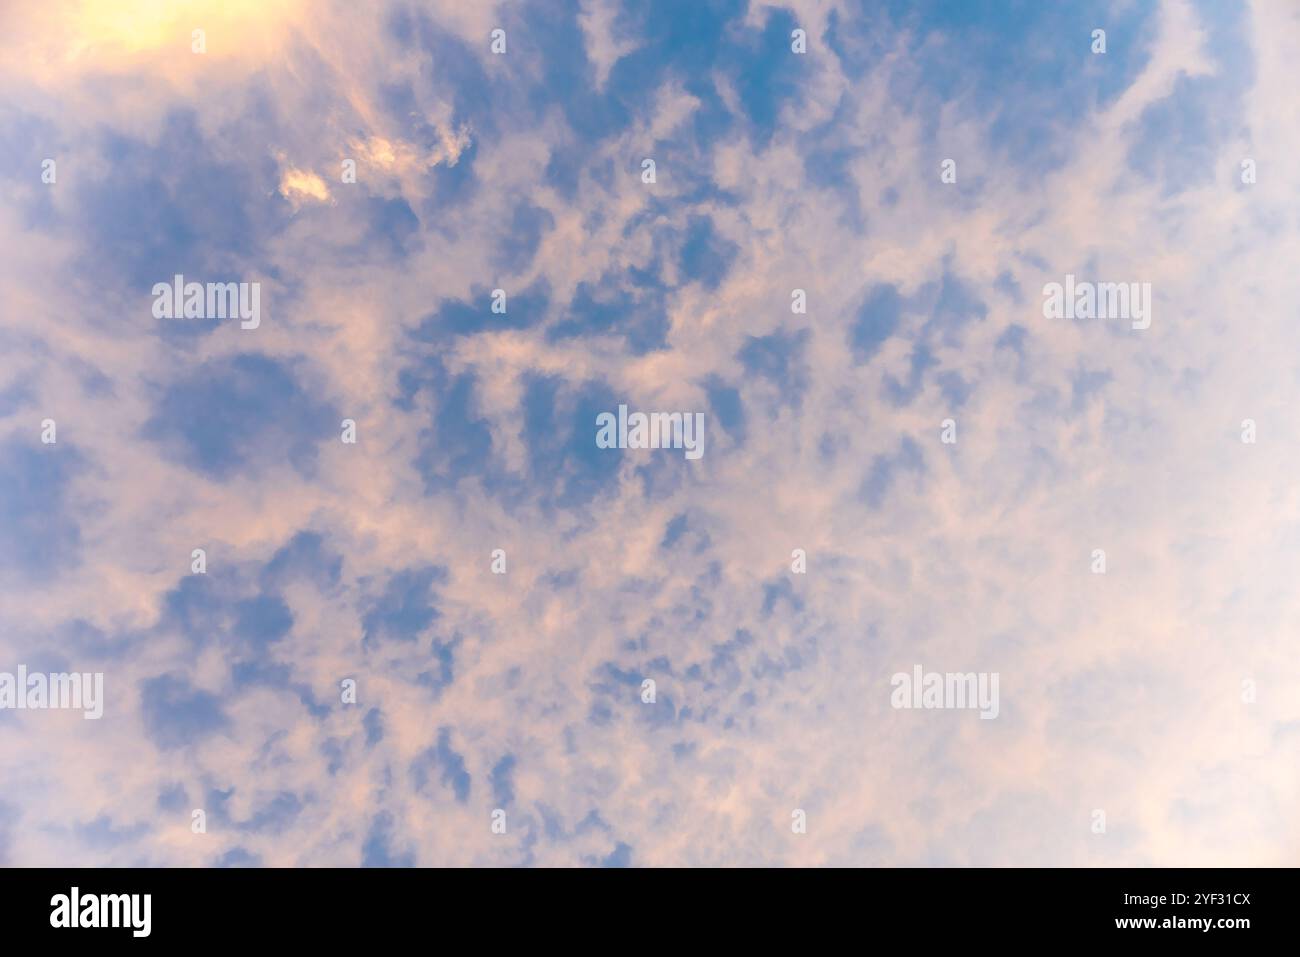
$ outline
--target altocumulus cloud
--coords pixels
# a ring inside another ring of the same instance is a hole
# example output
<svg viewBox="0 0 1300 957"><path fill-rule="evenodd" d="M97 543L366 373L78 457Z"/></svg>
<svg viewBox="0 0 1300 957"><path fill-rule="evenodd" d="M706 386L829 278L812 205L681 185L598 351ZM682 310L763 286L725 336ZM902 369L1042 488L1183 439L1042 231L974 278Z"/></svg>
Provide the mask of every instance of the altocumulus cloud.
<svg viewBox="0 0 1300 957"><path fill-rule="evenodd" d="M212 22L203 56L157 4L122 2L159 29L124 34L129 17L69 24L38 3L0 14L13 44L0 69L0 344L0 660L106 673L106 713L93 732L36 712L0 712L0 862L236 866L887 864L1278 864L1295 858L1293 745L1300 707L1293 648L1297 380L1292 365L1297 274L1300 130L1291 96L1300 22L1284 3L953 4L528 2L498 5L383 0L363 17L346 4L242 5ZM1151 283L1152 325L1044 318L1038 291L1067 277ZM149 290L179 273L198 282L260 282L261 324L153 318ZM890 675L913 669L1001 675L999 717L890 706ZM619 408L701 412L705 455L596 446L596 417Z"/></svg>

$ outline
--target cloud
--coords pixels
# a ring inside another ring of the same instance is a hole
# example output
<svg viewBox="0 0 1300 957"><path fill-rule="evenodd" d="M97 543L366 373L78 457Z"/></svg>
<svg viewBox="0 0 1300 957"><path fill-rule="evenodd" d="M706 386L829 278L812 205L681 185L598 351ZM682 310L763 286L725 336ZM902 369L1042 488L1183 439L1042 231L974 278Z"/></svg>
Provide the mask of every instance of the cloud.
<svg viewBox="0 0 1300 957"><path fill-rule="evenodd" d="M1271 865L1294 858L1297 831L1276 810L1296 804L1293 556L1297 542L1295 324L1299 129L1290 98L1300 21L1281 4L959 4L756 3L382 4L362 18L347 4L191 4L184 16L145 3L50 5L22 1L0 11L11 54L0 65L0 177L12 199L0 212L0 663L105 672L105 717L92 723L34 711L0 712L0 860L20 867L73 859L104 866ZM1001 674L1000 717L890 707L890 675L915 667ZM260 282L262 324L154 320L149 289L181 272L190 280ZM1152 283L1153 324L1043 318L1039 290L1066 277ZM596 416L619 408L703 413L706 454L596 446ZM207 53L191 53L191 20L206 30ZM189 830L194 807L207 810L211 834ZM44 418L58 420L58 444L39 443ZM491 53L489 31L507 30L508 53Z"/></svg>
<svg viewBox="0 0 1300 957"><path fill-rule="evenodd" d="M437 131L435 145L423 151L413 143L389 140L377 135L349 141L349 148L361 166L374 166L379 171L403 178L417 174L422 174L437 166L455 167L472 142L468 128L463 126L457 130L441 129Z"/></svg>
<svg viewBox="0 0 1300 957"><path fill-rule="evenodd" d="M328 202L331 198L329 189L324 180L313 171L290 168L285 169L281 176L279 191L297 208L307 201Z"/></svg>

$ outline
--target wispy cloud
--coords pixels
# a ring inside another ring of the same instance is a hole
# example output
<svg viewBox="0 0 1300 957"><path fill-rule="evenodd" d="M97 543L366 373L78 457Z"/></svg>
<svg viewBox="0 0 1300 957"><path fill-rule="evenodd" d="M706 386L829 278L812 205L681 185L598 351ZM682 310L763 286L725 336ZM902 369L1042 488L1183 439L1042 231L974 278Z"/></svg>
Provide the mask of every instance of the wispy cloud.
<svg viewBox="0 0 1300 957"><path fill-rule="evenodd" d="M0 374L0 670L104 672L104 716L0 709L0 862L205 865L1278 864L1294 859L1300 688L1290 636L1300 617L1290 573L1298 525L1295 332L1299 127L1291 96L1300 18L1283 4L1125 3L1020 8L809 0L782 4L448 3L258 3L5 5L0 33L16 38L0 72ZM202 283L259 282L261 325L153 317L149 288L178 274ZM1066 279L1150 283L1151 322L1045 318L1041 290ZM620 408L704 414L704 454L596 443L597 417ZM999 675L997 719L959 708L892 708L890 676L922 672Z"/></svg>

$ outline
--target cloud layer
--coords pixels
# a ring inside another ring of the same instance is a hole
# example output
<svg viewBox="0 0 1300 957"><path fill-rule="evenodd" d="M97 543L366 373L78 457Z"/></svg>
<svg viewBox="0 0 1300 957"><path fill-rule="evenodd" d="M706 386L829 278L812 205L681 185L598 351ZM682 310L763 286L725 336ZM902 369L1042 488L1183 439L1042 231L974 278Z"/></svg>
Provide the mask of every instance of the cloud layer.
<svg viewBox="0 0 1300 957"><path fill-rule="evenodd" d="M104 672L105 714L0 710L0 863L15 865L1276 865L1296 862L1300 683L1296 663L1300 364L1291 347L1300 292L1300 127L1292 95L1300 16L1283 3L863 4L848 0L486 3L212 3L68 2L6 5L0 82L0 383L0 670ZM1000 715L891 708L891 677L919 664L932 671L999 673ZM259 282L262 324L153 318L151 288L180 274L199 282ZM618 408L705 413L705 454L596 447L596 416ZM1065 277L1152 284L1152 321L1044 319L1041 290Z"/></svg>

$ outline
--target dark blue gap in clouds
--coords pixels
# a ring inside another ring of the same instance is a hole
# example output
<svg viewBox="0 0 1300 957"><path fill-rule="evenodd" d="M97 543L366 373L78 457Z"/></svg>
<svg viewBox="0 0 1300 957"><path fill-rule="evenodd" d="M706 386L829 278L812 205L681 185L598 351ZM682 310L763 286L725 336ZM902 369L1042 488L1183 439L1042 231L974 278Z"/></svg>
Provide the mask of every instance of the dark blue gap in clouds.
<svg viewBox="0 0 1300 957"><path fill-rule="evenodd" d="M901 36L908 38L903 67L893 75L890 92L894 101L914 104L917 116L929 117L922 136L935 156L956 158L960 184L970 172L986 173L1006 166L1017 175L1042 176L1067 162L1078 145L1069 119L1113 104L1147 66L1157 27L1156 4L1111 4L1102 6L1019 0L890 0L858 3L850 16L833 10L828 18L827 43L850 77L860 78L876 67ZM958 101L970 117L986 124L996 153L978 158L957 157L938 140L938 119L942 107ZM1092 30L1106 30L1107 53L1092 54Z"/></svg>
<svg viewBox="0 0 1300 957"><path fill-rule="evenodd" d="M635 356L666 347L669 324L667 298L669 293L661 277L659 264L654 263L644 269L633 266L622 270L609 270L593 281L583 280L578 283L572 298L563 312L563 317L547 328L547 340L553 342L598 335L620 335Z"/></svg>
<svg viewBox="0 0 1300 957"><path fill-rule="evenodd" d="M436 746L427 748L412 760L409 771L414 790L420 794L431 794L430 788L434 773L438 772L438 784L445 789L450 789L456 801L463 804L468 801L471 789L471 780L463 755L455 751L451 744L450 728L440 728Z"/></svg>
<svg viewBox="0 0 1300 957"><path fill-rule="evenodd" d="M507 230L499 240L494 260L503 273L512 275L522 273L531 265L546 233L554 229L555 220L548 210L522 199L513 209Z"/></svg>
<svg viewBox="0 0 1300 957"><path fill-rule="evenodd" d="M261 857L242 847L235 847L217 857L213 862L213 866L219 868L258 868L263 866Z"/></svg>
<svg viewBox="0 0 1300 957"><path fill-rule="evenodd" d="M328 404L318 399L300 383L295 363L251 352L208 361L187 374L181 374L160 389L151 418L142 427L142 436L159 444L167 456L213 479L224 479L287 462L304 478L314 477L318 444L328 439L339 440L341 416Z"/></svg>
<svg viewBox="0 0 1300 957"><path fill-rule="evenodd" d="M289 663L274 661L261 656L249 659L238 659L231 662L230 672L232 685L235 691L239 692L258 687L264 687L291 692L297 696L300 702L311 717L319 721L327 717L331 710L330 706L317 701L314 689L307 683L293 681L293 670Z"/></svg>
<svg viewBox="0 0 1300 957"><path fill-rule="evenodd" d="M797 24L788 10L767 10L760 27L743 23L749 7L745 0L668 0L649 6L634 2L623 2L614 21L614 34L635 38L634 48L615 63L609 75L605 93L618 99L632 115L643 118L649 113L657 93L671 80L681 83L687 92L704 102L706 108L694 119L691 139L705 151L741 124L757 150L766 147L773 136L781 107L796 98L807 60L791 50L791 32ZM732 114L723 106L714 81L715 73L739 94L739 114Z"/></svg>
<svg viewBox="0 0 1300 957"><path fill-rule="evenodd" d="M928 318L922 327L921 334L927 336L940 336L947 345L958 345L960 333L968 323L984 320L989 312L987 306L977 293L975 287L954 274L945 261L943 273L938 280L924 284L908 301L908 310L927 314Z"/></svg>
<svg viewBox="0 0 1300 957"><path fill-rule="evenodd" d="M116 826L106 814L102 814L89 822L76 824L73 829L78 839L89 846L104 849L110 849L137 842L149 833L151 827L147 822L131 825Z"/></svg>
<svg viewBox="0 0 1300 957"><path fill-rule="evenodd" d="M431 16L412 5L395 5L387 23L388 32L406 51L427 53L420 75L426 89L452 99L452 123L456 128L468 124L480 135L492 139L499 129L494 106L502 101L500 95L509 84L496 82L485 68L477 51L471 49L461 38L440 28ZM385 104L392 119L402 126L420 115L413 92L398 87L390 89Z"/></svg>
<svg viewBox="0 0 1300 957"><path fill-rule="evenodd" d="M422 248L421 225L419 218L406 200L401 197L366 197L362 202L362 216L366 226L365 237L349 251L352 257L387 263L404 260Z"/></svg>
<svg viewBox="0 0 1300 957"><path fill-rule="evenodd" d="M393 845L394 820L392 814L385 811L377 814L372 818L370 826L361 848L361 867L415 867L415 855L413 849L396 850Z"/></svg>
<svg viewBox="0 0 1300 957"><path fill-rule="evenodd" d="M886 400L895 407L900 407L908 404L918 396L923 386L924 373L938 365L938 361L934 356L930 348L923 342L916 342L913 347L909 360L908 376L906 381L901 381L891 373L885 374L882 381L882 392Z"/></svg>
<svg viewBox="0 0 1300 957"><path fill-rule="evenodd" d="M477 285L472 286L470 301L458 299L444 299L434 311L424 317L411 336L421 342L436 345L451 337L509 330L520 330L532 327L545 320L550 304L551 290L548 282L542 277L523 289L515 290L505 286L498 286L505 294L505 313L493 313L493 288ZM435 359L439 371L442 367L440 359Z"/></svg>
<svg viewBox="0 0 1300 957"><path fill-rule="evenodd" d="M762 614L764 618L768 618L782 605L786 605L794 613L800 613L804 607L804 601L795 590L792 581L787 577L783 577L763 585L763 593Z"/></svg>
<svg viewBox="0 0 1300 957"><path fill-rule="evenodd" d="M673 670L668 659L662 656L641 666L632 666L631 670L625 670L613 662L607 661L595 671L587 687L595 694L602 696L603 700L592 700L586 719L594 727L609 727L615 722L638 721L653 728L672 726L680 717L673 698L666 687L659 687L664 678L672 676ZM641 700L642 684L646 678L656 679L656 699L653 707L645 706Z"/></svg>
<svg viewBox="0 0 1300 957"><path fill-rule="evenodd" d="M433 660L434 667L417 675L417 683L430 689L435 697L439 697L443 690L453 684L455 679L455 652L463 637L457 632L450 641L444 641L436 637L431 640L429 653Z"/></svg>
<svg viewBox="0 0 1300 957"><path fill-rule="evenodd" d="M812 332L805 328L797 330L780 329L766 336L746 336L745 343L736 355L749 376L768 380L779 389L784 402L798 408L808 385L809 377L805 356Z"/></svg>
<svg viewBox="0 0 1300 957"><path fill-rule="evenodd" d="M848 96L842 95L833 116L823 125L810 131L811 145L802 152L803 174L811 185L830 191L839 202L841 208L837 222L860 236L865 236L867 224L860 190L851 172L850 164L862 155L861 145L845 142L846 134L841 131L851 127L853 105ZM898 197L892 187L887 187L880 194L881 205L892 206Z"/></svg>
<svg viewBox="0 0 1300 957"><path fill-rule="evenodd" d="M595 421L600 412L615 411L619 402L610 388L599 381L576 384L559 377L525 373L520 406L516 413L517 428L527 450L524 472L510 472L493 449L490 426L473 411L477 381L472 373L449 374L435 355L400 372L397 406L406 412L420 406L421 393L428 393L434 407L432 425L421 431L416 462L428 494L451 489L470 476L481 481L487 493L499 498L507 507L537 505L546 508L585 506L605 490L611 490L621 452L616 449L597 449Z"/></svg>
<svg viewBox="0 0 1300 957"><path fill-rule="evenodd" d="M1169 96L1147 106L1140 118L1126 159L1130 168L1145 179L1161 181L1165 197L1214 182L1223 172L1218 166L1223 149L1236 138L1249 143L1251 134L1244 119L1247 113L1245 100L1255 80L1255 66L1249 38L1251 23L1248 6L1237 2L1197 0L1195 7L1200 27L1208 34L1201 50L1215 64L1213 74L1193 76L1179 75ZM1240 182L1240 166L1230 169L1234 182Z"/></svg>
<svg viewBox="0 0 1300 957"><path fill-rule="evenodd" d="M0 571L31 581L51 579L79 565L81 558L81 530L71 498L71 488L75 479L88 469L87 459L72 446L69 426L64 422L57 434L58 441L49 445L39 443L39 430L29 440L18 434L11 435L0 447Z"/></svg>
<svg viewBox="0 0 1300 957"><path fill-rule="evenodd" d="M549 508L569 508L588 504L603 491L614 491L622 450L600 449L596 444L596 419L601 412L616 412L619 402L609 387L600 381L576 385L557 377L530 374L525 381L523 404L523 435L528 449L528 473L543 506Z"/></svg>
<svg viewBox="0 0 1300 957"><path fill-rule="evenodd" d="M743 23L748 9L745 0L666 0L650 10L634 2L620 6L611 25L614 35L632 40L629 51L614 63L602 85L586 50L578 0L556 0L550 3L513 6L501 12L509 53L481 62L478 52L411 5L397 7L387 24L390 35L404 48L421 50L427 58L419 90L400 85L387 90L385 108L409 140L424 134L419 92L452 98L452 126L473 128L475 142L491 148L504 133L555 114L562 115L570 137L548 164L548 177L563 196L574 196L592 148L649 117L660 90L676 82L702 103L690 120L689 155L665 154L674 144L654 144L657 159L671 164L677 182L708 182L695 172L699 157L740 125L760 149L773 138L781 106L796 100L808 59L790 51L790 32L796 24L787 10L768 11L758 26ZM427 212L460 202L477 190L472 155L452 167L439 167L428 174L439 179L436 199ZM728 110L713 79L716 74L739 96L737 113Z"/></svg>
<svg viewBox="0 0 1300 957"><path fill-rule="evenodd" d="M179 632L197 647L229 638L232 632L231 624L235 616L238 597L244 589L236 568L225 566L213 568L204 574L192 574L182 577L164 595L158 625L160 629Z"/></svg>
<svg viewBox="0 0 1300 957"><path fill-rule="evenodd" d="M730 270L740 250L737 244L720 235L716 230L711 217L692 214L689 218L685 238L681 246L679 260L679 274L686 280L700 282L707 291L716 290Z"/></svg>
<svg viewBox="0 0 1300 957"><path fill-rule="evenodd" d="M477 413L477 375L471 371L452 375L447 371L439 354L430 346L420 346L427 351L424 356L401 370L398 376L398 393L393 399L394 406L405 412L429 408L428 424L418 432L414 465L421 477L426 495L454 490L465 480L477 479L488 494L512 501L524 492L521 477L508 472L500 456L494 454L491 427L488 421ZM436 338L439 325L449 322L478 321L477 314L454 303L425 321L418 334L423 341Z"/></svg>
<svg viewBox="0 0 1300 957"><path fill-rule="evenodd" d="M516 756L508 752L494 765L490 772L489 779L494 801L499 808L505 808L514 801L515 794L513 782L513 775L517 762Z"/></svg>
<svg viewBox="0 0 1300 957"><path fill-rule="evenodd" d="M262 588L268 590L278 590L290 581L305 580L313 583L318 590L324 593L332 590L339 584L342 567L342 555L327 546L323 535L317 531L305 530L295 534L292 539L278 550L264 568L259 579Z"/></svg>
<svg viewBox="0 0 1300 957"><path fill-rule="evenodd" d="M877 510L881 508L887 495L895 485L900 474L920 476L925 474L924 457L918 444L910 437L904 436L900 441L897 453L893 455L879 454L874 457L870 468L859 489L858 498L872 509Z"/></svg>
<svg viewBox="0 0 1300 957"><path fill-rule="evenodd" d="M236 607L235 634L249 643L255 652L265 653L269 645L285 637L293 626L294 618L286 602L280 596L263 594L239 602Z"/></svg>
<svg viewBox="0 0 1300 957"><path fill-rule="evenodd" d="M747 436L747 419L744 404L738 389L716 375L710 375L703 383L709 406L708 422L717 422L738 446L743 445Z"/></svg>
<svg viewBox="0 0 1300 957"><path fill-rule="evenodd" d="M173 674L164 674L144 681L141 685L141 712L147 736L161 750L172 750L198 743L229 726L229 720L221 708L219 699L210 692L194 688L186 677Z"/></svg>
<svg viewBox="0 0 1300 957"><path fill-rule="evenodd" d="M194 281L233 281L241 279L266 260L263 243L284 228L291 218L291 208L278 194L279 172L275 160L263 150L250 155L224 147L226 142L239 142L242 128L237 124L221 142L204 137L195 111L176 110L168 114L155 143L134 139L107 130L98 134L97 151L110 172L102 179L78 178L69 218L85 241L85 251L79 258L79 271L107 289L122 288L144 296L154 284L181 274ZM142 303L142 316L149 316L148 299Z"/></svg>
<svg viewBox="0 0 1300 957"><path fill-rule="evenodd" d="M601 866L608 868L629 868L632 864L633 848L620 840L616 845L613 851L601 861Z"/></svg>
<svg viewBox="0 0 1300 957"><path fill-rule="evenodd" d="M208 787L203 803L210 829L214 824L219 832L233 832L278 835L294 826L302 812L311 801L310 797L305 799L292 791L282 789L268 794L256 793L251 812L245 820L237 820L230 812L230 799L236 794L236 787L232 785L224 790L218 787Z"/></svg>
<svg viewBox="0 0 1300 957"><path fill-rule="evenodd" d="M363 724L366 734L366 749L372 748L384 739L384 730L382 712L378 707L372 707L367 711L363 720Z"/></svg>
<svg viewBox="0 0 1300 957"><path fill-rule="evenodd" d="M924 284L913 294L904 298L893 284L875 284L868 289L849 332L849 343L857 363L868 362L889 339L898 334L906 318L913 316L921 319L913 340L907 377L903 381L890 372L882 380L882 397L894 407L902 407L914 401L924 386L926 373L939 367L934 345L959 346L966 327L987 317L989 309L973 285L955 275L945 262L941 276ZM941 370L935 375L942 394L951 409L959 408L969 397L973 387L954 370Z"/></svg>
<svg viewBox="0 0 1300 957"><path fill-rule="evenodd" d="M248 819L235 824L240 831L278 835L294 825L306 805L298 795L290 791L282 790L255 808Z"/></svg>
<svg viewBox="0 0 1300 957"><path fill-rule="evenodd" d="M139 643L159 634L180 634L197 648L219 644L230 665L231 688L235 694L257 687L268 687L295 694L311 717L320 720L329 714L330 707L317 700L316 693L308 683L295 680L292 664L272 658L275 648L289 649L294 615L279 588L293 580L312 584L323 593L331 592L337 584L341 560L325 543L319 532L303 531L296 534L256 572L243 563L220 560L204 574L184 574L162 597L158 623L138 634L84 636L82 644L118 657ZM218 554L210 551L210 562Z"/></svg>
<svg viewBox="0 0 1300 957"><path fill-rule="evenodd" d="M189 809L189 801L187 792L183 785L177 783L161 788L157 800L157 806L159 810L169 814L173 814Z"/></svg>
<svg viewBox="0 0 1300 957"><path fill-rule="evenodd" d="M486 419L478 418L475 413L477 377L474 373L462 373L447 380L447 390L439 397L434 424L420 431L417 442L419 449L415 464L423 479L426 493L456 486L463 479L474 476L482 477L489 491L498 484L499 466L494 456L491 429Z"/></svg>
<svg viewBox="0 0 1300 957"><path fill-rule="evenodd" d="M877 284L869 290L850 329L850 344L857 362L864 362L870 359L898 328L903 310L903 301L896 286L889 284Z"/></svg>
<svg viewBox="0 0 1300 957"><path fill-rule="evenodd" d="M414 642L439 618L437 587L448 582L448 570L442 566L423 566L402 570L391 577L380 596L365 601L366 610L362 617L363 645L383 640L392 640Z"/></svg>
<svg viewBox="0 0 1300 957"><path fill-rule="evenodd" d="M38 399L32 380L17 379L0 392L0 417L7 417L14 414L24 407L29 407Z"/></svg>
<svg viewBox="0 0 1300 957"><path fill-rule="evenodd" d="M687 513L681 513L670 520L666 527L664 536L661 542L661 548L671 548L685 532L687 528L688 518Z"/></svg>

